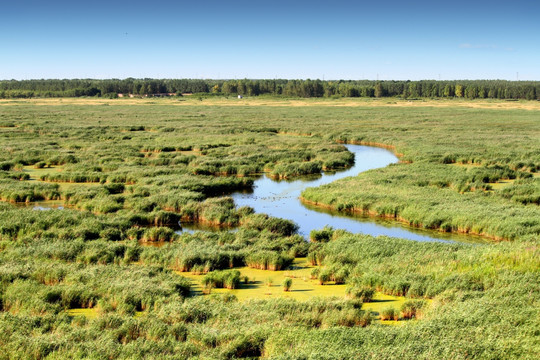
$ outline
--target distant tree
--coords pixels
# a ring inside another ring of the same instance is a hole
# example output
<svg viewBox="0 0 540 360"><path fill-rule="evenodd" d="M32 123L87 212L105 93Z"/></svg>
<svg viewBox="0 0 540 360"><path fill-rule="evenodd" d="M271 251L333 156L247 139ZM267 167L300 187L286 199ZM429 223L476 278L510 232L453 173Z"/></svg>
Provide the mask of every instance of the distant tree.
<svg viewBox="0 0 540 360"><path fill-rule="evenodd" d="M215 92L218 87L222 94L245 94L254 96L262 94L268 94L306 97L337 96L355 97L359 96L368 97L402 96L407 97L449 97L515 99L537 99L540 93L540 82L489 80L462 81L458 86L454 82L429 80L421 81L396 81L340 80L336 81L271 79L267 80L231 80L227 81L192 79L137 79L129 78L124 80L116 79L99 80L84 79L60 80L56 79L42 80L0 80L0 96L4 98L53 97L108 96L117 93L150 94L169 92L186 93L184 92L203 93Z"/></svg>
<svg viewBox="0 0 540 360"><path fill-rule="evenodd" d="M462 85L456 85L455 88L455 96L458 97L463 97L464 95L464 90Z"/></svg>
<svg viewBox="0 0 540 360"><path fill-rule="evenodd" d="M474 86L473 86L470 85L465 88L465 97L469 99L473 99L477 98L477 88Z"/></svg>
<svg viewBox="0 0 540 360"><path fill-rule="evenodd" d="M433 84L431 88L431 92L430 96L434 98L437 97L438 97L439 93L439 86L437 84Z"/></svg>
<svg viewBox="0 0 540 360"><path fill-rule="evenodd" d="M237 87L237 93L241 95L247 94L246 93L246 86L245 82L241 80L241 81L238 82Z"/></svg>
<svg viewBox="0 0 540 360"><path fill-rule="evenodd" d="M374 97L374 88L370 86L365 86L367 87L362 87L361 92L360 90L360 95L364 97Z"/></svg>
<svg viewBox="0 0 540 360"><path fill-rule="evenodd" d="M454 94L452 86L450 84L446 84L443 91L443 96L446 97L450 97L454 96Z"/></svg>
<svg viewBox="0 0 540 360"><path fill-rule="evenodd" d="M478 98L484 99L485 98L486 98L487 93L484 87L480 87L478 90Z"/></svg>
<svg viewBox="0 0 540 360"><path fill-rule="evenodd" d="M139 94L142 95L146 94L146 86L144 84L140 84L142 85L139 88Z"/></svg>
<svg viewBox="0 0 540 360"><path fill-rule="evenodd" d="M531 86L528 90L526 95L526 99L529 100L536 100L536 90L535 88Z"/></svg>
<svg viewBox="0 0 540 360"><path fill-rule="evenodd" d="M332 82L327 82L329 83L325 83L324 94L324 96L329 97L330 97L336 94L337 92L335 84Z"/></svg>
<svg viewBox="0 0 540 360"><path fill-rule="evenodd" d="M375 88L374 93L375 97L379 98L384 96L384 90L382 84L379 82L378 81L375 85Z"/></svg>
<svg viewBox="0 0 540 360"><path fill-rule="evenodd" d="M414 98L419 97L419 92L417 86L419 85L415 82L411 82L409 85L408 90L408 97Z"/></svg>
<svg viewBox="0 0 540 360"><path fill-rule="evenodd" d="M251 81L247 81L246 86L246 93L250 96L256 96L260 94L259 88L259 84L256 82Z"/></svg>

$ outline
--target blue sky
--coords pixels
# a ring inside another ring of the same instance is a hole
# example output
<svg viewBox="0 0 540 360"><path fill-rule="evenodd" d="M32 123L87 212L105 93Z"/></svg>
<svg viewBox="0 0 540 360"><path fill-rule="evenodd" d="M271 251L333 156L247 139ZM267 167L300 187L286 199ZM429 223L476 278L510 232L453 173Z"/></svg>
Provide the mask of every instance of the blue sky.
<svg viewBox="0 0 540 360"><path fill-rule="evenodd" d="M14 1L0 0L0 79L65 78L124 78L128 77L177 78L254 78L397 79L501 79L540 80L540 2L531 0L497 1L372 1L254 1L137 1Z"/></svg>

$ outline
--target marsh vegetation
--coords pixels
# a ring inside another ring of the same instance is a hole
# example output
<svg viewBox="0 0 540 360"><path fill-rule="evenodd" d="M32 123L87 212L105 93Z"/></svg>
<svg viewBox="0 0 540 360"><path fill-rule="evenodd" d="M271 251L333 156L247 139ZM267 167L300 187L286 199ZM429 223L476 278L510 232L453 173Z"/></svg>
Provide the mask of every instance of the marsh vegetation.
<svg viewBox="0 0 540 360"><path fill-rule="evenodd" d="M538 208L540 159L538 109L484 108L427 103L408 107L358 101L353 106L305 102L300 106L283 106L281 100L261 102L195 99L179 99L136 100L109 100L104 104L82 99L37 104L34 100L3 101L0 105L0 311L0 342L4 358L197 358L350 359L364 353L366 358L534 358L540 351L538 340L540 297L540 212ZM310 234L311 242L300 236L295 222L238 205L229 195L240 190L251 191L255 177L263 173L282 179L352 166L351 153L340 143L377 144L386 146L399 155L401 162L302 192L304 201L343 212L361 212L436 231L480 234L487 240L485 244L421 242L389 237L356 234L322 224ZM61 201L64 210L35 211L29 204L36 201ZM217 231L179 232L179 222L212 225Z"/></svg>

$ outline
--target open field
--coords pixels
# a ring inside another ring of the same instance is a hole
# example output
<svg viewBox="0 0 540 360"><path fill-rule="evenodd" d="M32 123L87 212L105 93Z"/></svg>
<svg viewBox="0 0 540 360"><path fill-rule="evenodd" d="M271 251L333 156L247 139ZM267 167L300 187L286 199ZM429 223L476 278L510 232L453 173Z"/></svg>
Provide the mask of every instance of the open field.
<svg viewBox="0 0 540 360"><path fill-rule="evenodd" d="M509 110L515 109L528 110L540 110L540 101L510 101L487 99L478 99L473 101L464 99L428 99L416 100L385 98L341 98L337 99L317 98L300 99L296 98L276 98L250 97L239 99L232 97L199 98L190 96L181 98L128 98L114 99L92 98L42 98L18 100L6 99L0 99L0 105L5 106L18 106L22 104L45 105L99 105L103 106L114 105L152 105L165 104L171 106L236 106L301 107L318 106L341 107L414 107L471 108Z"/></svg>
<svg viewBox="0 0 540 360"><path fill-rule="evenodd" d="M336 99L208 98L164 99L54 99L0 100L0 251L0 358L76 358L223 359L238 358L303 359L398 358L403 359L536 358L540 353L538 338L540 329L540 103L536 101L456 100ZM400 162L302 192L304 201L342 212L360 212L428 229L479 235L488 240L487 244L447 243L423 243L401 239L361 235L328 228L312 233L313 242L305 242L291 221L256 214L248 207L238 208L227 194L239 190L250 191L254 176L265 173L274 178L288 179L351 166L353 160L342 142L384 146L400 156ZM177 233L179 221L222 227L224 231ZM35 211L23 205L35 202L65 203L65 210ZM392 327L378 320L383 312L401 317ZM292 278L291 292L282 291L285 278Z"/></svg>

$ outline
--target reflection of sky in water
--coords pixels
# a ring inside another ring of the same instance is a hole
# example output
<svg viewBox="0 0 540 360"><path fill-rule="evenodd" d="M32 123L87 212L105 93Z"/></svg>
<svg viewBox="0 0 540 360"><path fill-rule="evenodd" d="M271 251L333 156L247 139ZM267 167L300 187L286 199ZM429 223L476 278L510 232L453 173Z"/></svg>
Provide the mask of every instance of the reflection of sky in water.
<svg viewBox="0 0 540 360"><path fill-rule="evenodd" d="M55 207L51 207L37 206L37 205L33 207L33 210L40 211L55 210L62 210L65 208L62 206Z"/></svg>
<svg viewBox="0 0 540 360"><path fill-rule="evenodd" d="M383 221L377 221L373 218L342 214L313 208L302 204L298 199L303 189L307 187L316 187L350 176L355 176L364 171L383 167L398 161L397 157L385 149L355 145L346 145L350 151L355 154L355 165L347 170L308 179L303 179L291 181L275 181L265 176L255 180L253 192L239 192L232 194L237 206L249 206L254 208L257 213L264 213L274 216L292 220L299 225L299 233L308 238L310 230L319 229L326 225L339 229L345 229L354 233L362 233L375 236L382 235L397 237L420 241L442 241L455 240L462 241L473 240L473 237L418 230L404 227L395 222Z"/></svg>
<svg viewBox="0 0 540 360"><path fill-rule="evenodd" d="M182 228L175 232L178 234L185 233L194 233L199 231L220 232L237 232L239 228L229 227L207 225L198 223L181 223L180 226Z"/></svg>
<svg viewBox="0 0 540 360"><path fill-rule="evenodd" d="M50 200L46 201L42 201L26 203L19 203L13 204L18 207L22 207L27 208L31 206L32 210L38 211L59 210L64 210L64 204L63 200Z"/></svg>

